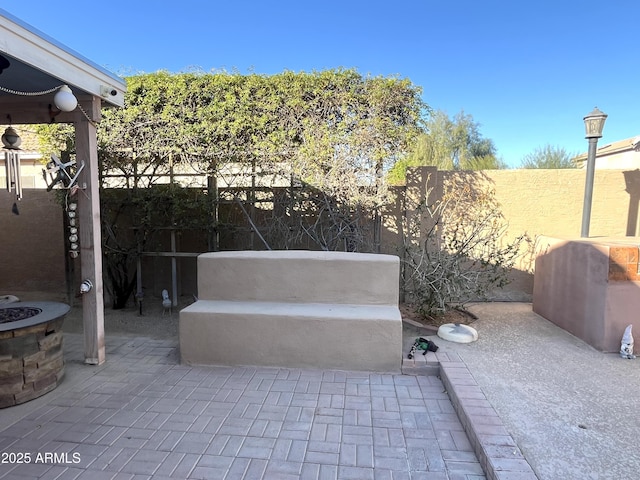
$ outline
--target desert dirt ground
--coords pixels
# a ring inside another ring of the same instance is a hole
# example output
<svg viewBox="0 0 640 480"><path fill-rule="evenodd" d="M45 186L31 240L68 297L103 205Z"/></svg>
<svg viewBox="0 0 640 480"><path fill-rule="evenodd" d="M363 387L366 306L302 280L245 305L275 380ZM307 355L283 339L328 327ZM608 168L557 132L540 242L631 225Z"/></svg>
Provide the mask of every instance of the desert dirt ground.
<svg viewBox="0 0 640 480"><path fill-rule="evenodd" d="M105 304L104 313L105 332L114 335L145 336L156 338L178 338L178 330L179 311L194 302L193 298L185 297L180 299L178 306L172 308L170 312L164 310L161 298L145 298L142 303L142 308L131 300L125 309L114 310L109 304ZM65 318L62 330L69 333L83 333L82 316L82 303L80 298L76 298L71 303L66 295L43 292L10 292L22 301L55 301L73 305Z"/></svg>
<svg viewBox="0 0 640 480"><path fill-rule="evenodd" d="M145 297L141 306L136 302L130 299L126 308L114 310L109 303L105 304L104 312L105 332L113 335L146 336L154 338L178 338L179 311L194 302L193 297L179 297L178 306L167 311L163 308L161 298ZM475 321L472 317L455 310L450 310L445 317L424 318L411 305L401 304L400 309L403 320L418 328L417 332L421 334L434 334L438 326L444 323L469 323ZM82 316L82 303L80 298L75 298L72 303L65 295L42 292L11 292L22 301L54 301L74 304L64 320L63 331L71 333L83 333ZM425 328L417 327L423 325Z"/></svg>
<svg viewBox="0 0 640 480"><path fill-rule="evenodd" d="M134 304L122 309L115 310L109 306L105 306L104 313L105 331L110 334L117 335L124 335L147 336L155 338L178 338L178 330L179 311L194 301L182 300L177 307L173 307L170 312L163 309L161 299L149 299L142 302L142 308ZM63 327L64 331L71 333L83 333L82 318L82 305L75 305L67 316Z"/></svg>
<svg viewBox="0 0 640 480"><path fill-rule="evenodd" d="M192 303L192 299L184 298L180 299L179 305L168 312L163 309L161 299L154 298L143 301L141 311L138 305L133 304L123 309L114 310L109 306L105 306L105 330L108 334L147 336L158 338L178 338L178 329L179 311ZM425 329L421 329L423 334L435 334L439 325L446 323L469 323L473 321L472 317L452 309L444 317L424 318L409 305L401 304L400 309L403 320L411 322L412 326L422 325ZM73 307L65 320L64 330L71 333L82 333L82 307L78 305Z"/></svg>

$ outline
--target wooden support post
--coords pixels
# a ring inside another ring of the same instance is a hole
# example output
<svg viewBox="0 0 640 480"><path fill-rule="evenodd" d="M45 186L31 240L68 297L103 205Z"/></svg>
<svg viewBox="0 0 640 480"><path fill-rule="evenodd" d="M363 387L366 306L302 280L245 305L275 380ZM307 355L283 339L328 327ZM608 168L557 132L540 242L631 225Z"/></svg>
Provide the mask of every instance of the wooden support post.
<svg viewBox="0 0 640 480"><path fill-rule="evenodd" d="M177 299L178 295L177 278L177 260L175 254L177 252L176 243L176 231L172 227L171 232L171 249L172 255L171 259L172 277L172 296L173 294L172 303L173 307L177 307L178 303Z"/></svg>
<svg viewBox="0 0 640 480"><path fill-rule="evenodd" d="M76 138L76 160L79 166L83 161L85 165L77 183L82 190L76 194L78 202L77 210L80 239L81 280L90 280L94 287L89 292L82 294L85 362L96 366L105 362L104 313L100 210L96 127L81 112L77 111L74 123ZM95 96L89 101L83 102L82 107L94 121L100 120L100 99Z"/></svg>
<svg viewBox="0 0 640 480"><path fill-rule="evenodd" d="M214 168L214 173L209 175L207 178L207 189L209 198L211 199L210 208L211 215L209 224L208 247L209 251L219 251L219 194L217 178L217 172Z"/></svg>

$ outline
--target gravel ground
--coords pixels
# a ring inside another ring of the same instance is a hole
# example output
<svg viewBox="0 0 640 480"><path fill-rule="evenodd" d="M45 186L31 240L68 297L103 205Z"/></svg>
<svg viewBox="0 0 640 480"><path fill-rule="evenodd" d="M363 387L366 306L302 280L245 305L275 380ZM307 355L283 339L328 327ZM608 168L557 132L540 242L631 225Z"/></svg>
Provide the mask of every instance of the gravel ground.
<svg viewBox="0 0 640 480"><path fill-rule="evenodd" d="M131 305L126 308L115 310L106 305L104 311L105 333L115 335L133 335L147 336L155 338L178 338L178 330L179 311L192 302L182 302L170 312L165 312L162 306L160 298L146 300L142 305L142 315L137 305ZM64 331L72 333L83 333L82 318L82 305L73 307L67 316L63 327Z"/></svg>
<svg viewBox="0 0 640 480"><path fill-rule="evenodd" d="M146 336L157 338L178 338L178 330L179 311L194 302L192 298L181 298L178 306L173 308L171 312L165 312L162 306L162 301L160 297L145 299L142 305L142 315L138 306L132 302L124 309L113 310L109 305L105 305L104 313L105 333L113 335L123 335ZM71 333L83 333L81 299L75 299L75 304L67 315L63 325L63 331ZM54 294L43 292L10 292L22 301L55 301L65 303L70 303L64 294Z"/></svg>
<svg viewBox="0 0 640 480"><path fill-rule="evenodd" d="M162 306L162 301L160 297L144 299L141 315L139 306L131 302L126 308L115 310L105 304L104 314L105 330L106 335L144 336L163 339L170 338L178 339L179 311L194 302L193 298L187 297L181 297L178 306L173 308L171 312L165 312ZM416 337L434 334L438 327L431 326L421 326L419 322L415 321L411 323L403 323L404 347L404 355L408 352ZM83 334L82 318L82 305L80 299L75 299L75 304L67 315L63 327L63 332ZM55 301L69 304L68 298L63 294L54 294L43 292L10 292L22 301ZM409 310L402 308L403 318L411 321L414 317Z"/></svg>

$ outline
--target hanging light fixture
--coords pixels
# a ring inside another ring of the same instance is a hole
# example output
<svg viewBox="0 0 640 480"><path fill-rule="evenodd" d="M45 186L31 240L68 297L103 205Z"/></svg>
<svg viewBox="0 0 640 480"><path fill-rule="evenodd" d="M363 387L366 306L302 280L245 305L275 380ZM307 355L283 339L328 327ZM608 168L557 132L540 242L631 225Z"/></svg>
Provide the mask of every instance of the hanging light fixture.
<svg viewBox="0 0 640 480"><path fill-rule="evenodd" d="M71 112L77 107L78 103L77 98L73 94L70 88L66 85L62 85L54 96L54 103L58 109L64 112Z"/></svg>
<svg viewBox="0 0 640 480"><path fill-rule="evenodd" d="M0 85L0 91L13 95L22 96L30 96L28 97L47 95L54 92L53 102L57 109L64 112L72 112L78 105L78 101L69 86L65 84L41 91L20 91L11 89Z"/></svg>
<svg viewBox="0 0 640 480"><path fill-rule="evenodd" d="M56 92L53 98L53 102L49 104L49 113L51 117L51 121L53 124L55 116L62 112L71 112L78 108L88 121L95 125L96 123L85 111L79 103L76 97L68 85L65 84L41 91L20 91L8 88L0 85L0 91L8 94L20 96L38 96L47 95ZM108 87L104 87L105 92L100 94L106 97L108 95L114 96L117 95L117 91ZM2 63L0 59L0 74L2 67Z"/></svg>
<svg viewBox="0 0 640 480"><path fill-rule="evenodd" d="M10 149L18 149L21 144L21 138L17 132L14 128L10 126L11 127L7 127L4 133L1 138L3 144L5 148Z"/></svg>

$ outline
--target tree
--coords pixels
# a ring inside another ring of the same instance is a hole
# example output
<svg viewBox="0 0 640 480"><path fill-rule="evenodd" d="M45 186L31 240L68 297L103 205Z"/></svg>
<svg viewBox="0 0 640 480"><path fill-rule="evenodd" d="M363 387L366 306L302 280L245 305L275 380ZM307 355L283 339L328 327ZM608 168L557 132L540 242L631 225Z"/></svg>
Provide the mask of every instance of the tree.
<svg viewBox="0 0 640 480"><path fill-rule="evenodd" d="M160 189L156 182L184 164L209 178L218 178L228 165L237 179L242 171L248 174L278 172L281 178L290 178L314 191L296 198L292 182L290 201L278 218L271 222L285 238L278 244L288 248L290 237L304 236L322 249L364 250L377 241L367 242L362 227L373 217L379 222L378 210L386 203L387 184L384 174L399 157L406 155L419 133L424 132L424 112L428 108L421 99L421 89L406 79L363 76L354 70L339 70L307 73L286 72L269 76L195 72L175 74L161 72L128 77L124 108L105 110L98 128L98 154L102 172L120 175L122 187L131 188L129 194L110 199L103 195L103 216L105 252L106 271L124 294L131 289L135 260L142 242L149 238L148 229L168 226L158 224L158 216L142 215L167 204L162 221L174 226L186 197L179 189ZM42 134L56 144L52 149L72 149L72 129ZM128 228L115 228L123 207L135 205L138 216ZM246 182L235 191L233 201L251 203ZM215 229L215 215L211 215L201 223L206 228ZM141 226L147 229L142 238L134 239L131 231ZM136 191L155 186L156 196ZM59 125L47 125L44 129L58 129Z"/></svg>
<svg viewBox="0 0 640 480"><path fill-rule="evenodd" d="M404 183L407 167L424 165L435 166L440 170L478 170L507 168L503 161L497 158L495 145L492 140L483 137L480 132L480 125L474 121L472 116L461 111L451 119L444 111L434 111L426 125L427 132L419 136L410 153L396 164L389 174L390 181L395 184Z"/></svg>
<svg viewBox="0 0 640 480"><path fill-rule="evenodd" d="M512 241L505 243L504 236L508 226L493 191L483 184L482 173L463 172L444 181L442 195L434 200L431 190L417 203L409 198L407 208L414 210L420 214L405 218L407 235L402 256L408 294L420 313L428 318L441 315L451 308L463 307L470 301L485 300L489 292L496 287L501 288L509 282L508 274L518 259L531 245L531 240L524 234L517 237Z"/></svg>
<svg viewBox="0 0 640 480"><path fill-rule="evenodd" d="M103 170L131 179L130 186L144 186L159 176L169 173L169 157L173 166L185 164L195 165L205 173L215 173L223 163L241 164L257 162L268 165L277 155L279 164L286 161L301 179L319 187L339 188L344 182L343 168L362 182L382 188L382 172L388 170L399 157L406 155L420 133L424 131L424 113L428 108L421 99L421 90L407 79L363 76L354 70L337 69L311 73L286 71L272 76L197 72L173 74L164 71L128 77L124 108L105 110L98 131L99 154ZM48 125L39 133L59 148L73 148L60 133L60 125ZM327 182L334 172L341 179L336 182ZM73 131L61 130L72 138ZM143 181L143 174L152 180Z"/></svg>
<svg viewBox="0 0 640 480"><path fill-rule="evenodd" d="M526 155L522 159L520 168L529 169L558 169L577 168L577 164L572 160L578 155L569 153L562 147L555 147L548 144L544 146L536 148L533 152Z"/></svg>
<svg viewBox="0 0 640 480"><path fill-rule="evenodd" d="M386 201L387 185L383 174L400 156L405 155L423 128L423 116L426 106L421 99L421 90L406 79L362 76L354 70L339 70L306 73L284 72L273 76L219 73L207 74L197 72L173 75L165 72L129 77L125 108L106 112L101 127L100 142L104 169L128 174L138 186L142 173L156 175L168 172L170 155L174 166L187 163L207 176L216 177L229 164L235 172L278 171L315 190L320 197L314 204L324 216L324 222L307 225L291 225L293 218L286 218L280 233L302 231L322 249L334 249L349 243L351 249L364 248L342 239L345 234L359 238L365 238L352 232L363 223L353 216L375 213Z"/></svg>

